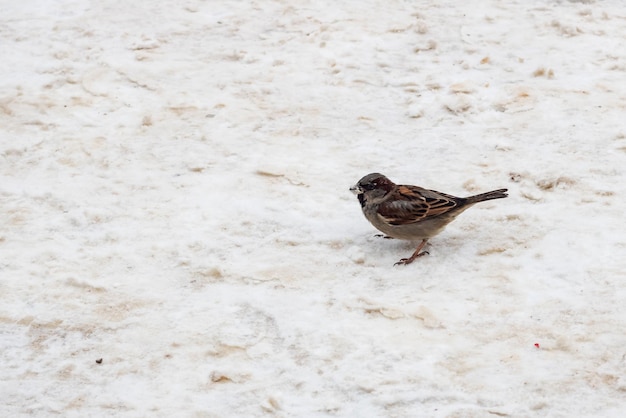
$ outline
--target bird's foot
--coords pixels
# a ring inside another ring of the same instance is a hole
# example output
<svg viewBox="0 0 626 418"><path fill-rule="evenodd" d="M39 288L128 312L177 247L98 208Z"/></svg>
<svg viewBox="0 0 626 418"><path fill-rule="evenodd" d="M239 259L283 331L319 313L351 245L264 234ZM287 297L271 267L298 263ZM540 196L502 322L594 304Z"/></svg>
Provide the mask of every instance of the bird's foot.
<svg viewBox="0 0 626 418"><path fill-rule="evenodd" d="M424 251L420 253L412 256L408 258L403 258L398 261L399 262L394 263L394 267L396 265L407 265L411 263L416 259L425 255L429 254L429 252L428 251Z"/></svg>
<svg viewBox="0 0 626 418"><path fill-rule="evenodd" d="M413 262L416 258L429 254L427 251L421 251L426 244L428 240L429 239L423 239L422 241L412 255L408 258L404 258L395 263L394 265L407 265Z"/></svg>
<svg viewBox="0 0 626 418"><path fill-rule="evenodd" d="M375 235L374 236L374 237L388 239L394 239L393 237L381 234L377 234Z"/></svg>

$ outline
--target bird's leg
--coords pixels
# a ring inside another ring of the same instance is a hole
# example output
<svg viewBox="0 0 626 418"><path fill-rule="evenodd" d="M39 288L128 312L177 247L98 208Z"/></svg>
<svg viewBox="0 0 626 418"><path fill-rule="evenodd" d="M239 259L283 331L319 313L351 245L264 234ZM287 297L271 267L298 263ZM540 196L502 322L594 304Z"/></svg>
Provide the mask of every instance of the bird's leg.
<svg viewBox="0 0 626 418"><path fill-rule="evenodd" d="M430 253L426 251L420 253L420 252L426 244L428 240L427 239L423 239L411 257L401 259L393 265L407 265L413 262L413 261L417 258Z"/></svg>
<svg viewBox="0 0 626 418"><path fill-rule="evenodd" d="M387 239L394 239L393 237L381 234L377 234L373 236L375 237Z"/></svg>

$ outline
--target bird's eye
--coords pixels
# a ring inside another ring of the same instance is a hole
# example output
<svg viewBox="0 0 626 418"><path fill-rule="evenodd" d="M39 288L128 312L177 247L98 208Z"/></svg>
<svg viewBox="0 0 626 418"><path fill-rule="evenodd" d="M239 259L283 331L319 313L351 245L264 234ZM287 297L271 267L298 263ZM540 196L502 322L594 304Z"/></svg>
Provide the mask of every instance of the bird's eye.
<svg viewBox="0 0 626 418"><path fill-rule="evenodd" d="M366 183L368 184L363 185L363 189L367 190L369 191L374 189L375 187L375 185L371 183Z"/></svg>

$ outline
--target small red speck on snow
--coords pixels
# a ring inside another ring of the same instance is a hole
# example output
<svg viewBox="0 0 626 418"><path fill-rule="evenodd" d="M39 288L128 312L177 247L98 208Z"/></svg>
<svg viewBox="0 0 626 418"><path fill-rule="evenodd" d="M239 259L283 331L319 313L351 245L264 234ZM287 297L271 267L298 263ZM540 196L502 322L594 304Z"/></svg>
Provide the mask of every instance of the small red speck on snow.
<svg viewBox="0 0 626 418"><path fill-rule="evenodd" d="M540 347L539 343L534 343L534 345L536 348L540 348Z"/></svg>

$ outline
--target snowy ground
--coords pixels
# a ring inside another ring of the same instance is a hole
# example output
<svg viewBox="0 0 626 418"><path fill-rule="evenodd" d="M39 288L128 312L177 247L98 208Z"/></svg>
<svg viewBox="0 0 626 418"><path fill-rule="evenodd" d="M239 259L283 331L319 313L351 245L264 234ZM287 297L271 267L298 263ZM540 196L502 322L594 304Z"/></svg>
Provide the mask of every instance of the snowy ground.
<svg viewBox="0 0 626 418"><path fill-rule="evenodd" d="M190 0L148 1L26 0L0 4L0 416L381 417L620 417L626 409L626 239L623 196L626 192L626 9L622 1L288 1ZM392 266L415 249L411 243L377 239L348 188L372 170L396 180L462 196L507 186L510 198L476 205L430 243L429 255L408 266Z"/></svg>

